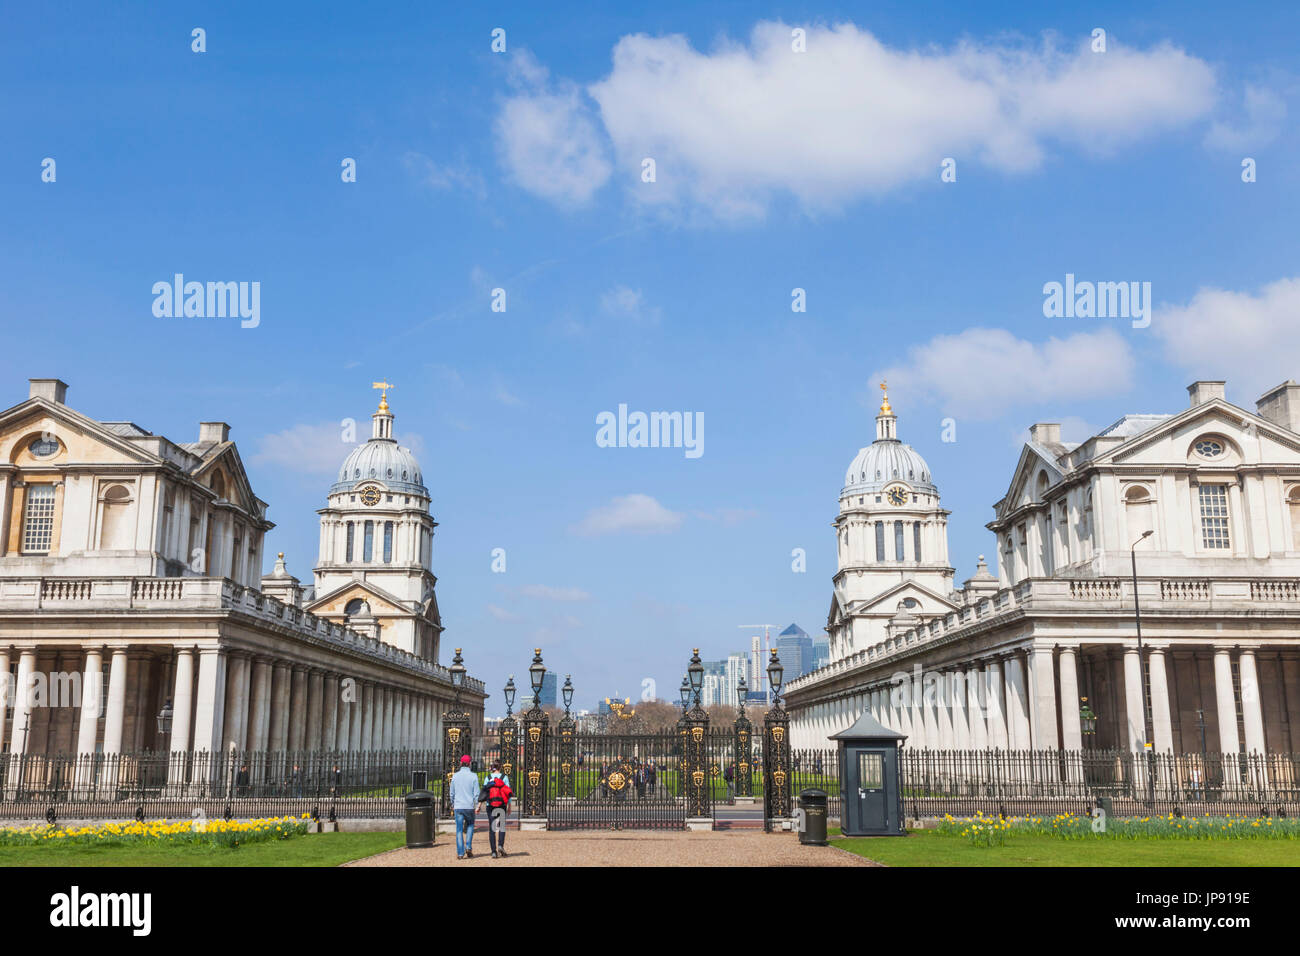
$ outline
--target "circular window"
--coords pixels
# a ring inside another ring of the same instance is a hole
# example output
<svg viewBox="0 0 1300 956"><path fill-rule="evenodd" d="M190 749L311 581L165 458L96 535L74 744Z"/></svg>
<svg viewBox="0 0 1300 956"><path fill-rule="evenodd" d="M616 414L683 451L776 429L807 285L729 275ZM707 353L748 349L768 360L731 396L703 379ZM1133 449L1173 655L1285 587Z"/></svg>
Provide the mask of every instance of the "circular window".
<svg viewBox="0 0 1300 956"><path fill-rule="evenodd" d="M1212 439L1203 439L1197 441L1194 446L1195 452L1202 457L1211 458L1222 455L1224 451L1224 446L1222 442Z"/></svg>
<svg viewBox="0 0 1300 956"><path fill-rule="evenodd" d="M41 458L48 458L58 453L60 447L57 440L48 438L40 438L33 441L29 446L29 451L34 457Z"/></svg>

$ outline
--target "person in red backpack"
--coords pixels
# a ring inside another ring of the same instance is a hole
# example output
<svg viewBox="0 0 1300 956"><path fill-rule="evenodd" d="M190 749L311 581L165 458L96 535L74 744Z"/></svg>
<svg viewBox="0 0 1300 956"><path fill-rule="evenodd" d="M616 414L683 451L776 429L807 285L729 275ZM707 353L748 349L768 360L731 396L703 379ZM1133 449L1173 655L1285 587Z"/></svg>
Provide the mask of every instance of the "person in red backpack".
<svg viewBox="0 0 1300 956"><path fill-rule="evenodd" d="M509 809L509 801L512 794L508 779L502 774L498 763L493 762L490 767L489 775L483 786L479 801L487 805L489 820L489 841L493 859L507 856L504 847L506 817Z"/></svg>

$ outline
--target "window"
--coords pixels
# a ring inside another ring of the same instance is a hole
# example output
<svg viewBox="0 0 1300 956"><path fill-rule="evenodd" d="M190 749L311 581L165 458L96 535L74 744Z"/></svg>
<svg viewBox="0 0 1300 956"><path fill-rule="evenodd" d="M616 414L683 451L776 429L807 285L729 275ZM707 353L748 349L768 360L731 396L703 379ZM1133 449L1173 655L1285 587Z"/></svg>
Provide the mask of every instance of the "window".
<svg viewBox="0 0 1300 956"><path fill-rule="evenodd" d="M1203 457L1210 458L1217 457L1223 454L1224 450L1224 446L1222 442L1214 439L1200 439L1194 445L1194 449L1197 454Z"/></svg>
<svg viewBox="0 0 1300 956"><path fill-rule="evenodd" d="M353 522L346 522L346 549L345 562L352 562L354 558L354 526Z"/></svg>
<svg viewBox="0 0 1300 956"><path fill-rule="evenodd" d="M133 531L129 517L131 498L131 491L123 485L111 485L104 490L100 500L101 512L99 548L103 550L127 550L132 548Z"/></svg>
<svg viewBox="0 0 1300 956"><path fill-rule="evenodd" d="M34 440L29 446L29 451L35 458L48 458L58 454L60 447L58 441L52 438L43 437Z"/></svg>
<svg viewBox="0 0 1300 956"><path fill-rule="evenodd" d="M914 561L921 562L922 558L921 535L921 526L920 522L913 522Z"/></svg>
<svg viewBox="0 0 1300 956"><path fill-rule="evenodd" d="M883 754L876 752L859 752L859 787L864 790L878 790L883 789Z"/></svg>
<svg viewBox="0 0 1300 956"><path fill-rule="evenodd" d="M901 561L905 560L904 547L904 534L902 521L894 521L894 528L895 560Z"/></svg>
<svg viewBox="0 0 1300 956"><path fill-rule="evenodd" d="M22 552L27 553L48 553L51 547L55 500L55 489L53 484L28 485L26 496L22 544Z"/></svg>
<svg viewBox="0 0 1300 956"><path fill-rule="evenodd" d="M1219 484L1204 484L1199 486L1199 495L1202 537L1202 547L1209 549L1226 549L1230 548L1228 500L1227 486Z"/></svg>
<svg viewBox="0 0 1300 956"><path fill-rule="evenodd" d="M373 521L365 521L364 526L363 555L362 558L363 562L370 563L373 559L374 527Z"/></svg>
<svg viewBox="0 0 1300 956"><path fill-rule="evenodd" d="M885 547L884 524L878 520L875 524L876 559L879 563L885 561Z"/></svg>
<svg viewBox="0 0 1300 956"><path fill-rule="evenodd" d="M383 550L383 559L384 563L392 563L393 524L392 520L384 523Z"/></svg>

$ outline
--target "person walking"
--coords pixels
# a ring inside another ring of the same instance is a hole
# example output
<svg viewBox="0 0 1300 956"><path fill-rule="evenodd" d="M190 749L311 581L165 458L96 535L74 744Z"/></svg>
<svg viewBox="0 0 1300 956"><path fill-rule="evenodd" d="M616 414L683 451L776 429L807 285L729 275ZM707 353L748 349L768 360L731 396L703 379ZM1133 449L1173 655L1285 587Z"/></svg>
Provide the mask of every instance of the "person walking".
<svg viewBox="0 0 1300 956"><path fill-rule="evenodd" d="M457 859L473 858L472 845L475 822L475 811L480 788L477 776L471 769L471 759L469 755L462 755L460 763L460 767L452 777L450 784L450 789L454 814L457 852Z"/></svg>
<svg viewBox="0 0 1300 956"><path fill-rule="evenodd" d="M735 771L734 764L729 764L724 771L724 779L726 783L728 796L727 797L728 803L735 803Z"/></svg>
<svg viewBox="0 0 1300 956"><path fill-rule="evenodd" d="M506 820L509 810L509 800L512 794L508 779L502 774L499 764L494 762L490 767L489 775L479 795L479 801L487 805L489 824L489 842L493 858L506 857L504 843L506 832Z"/></svg>

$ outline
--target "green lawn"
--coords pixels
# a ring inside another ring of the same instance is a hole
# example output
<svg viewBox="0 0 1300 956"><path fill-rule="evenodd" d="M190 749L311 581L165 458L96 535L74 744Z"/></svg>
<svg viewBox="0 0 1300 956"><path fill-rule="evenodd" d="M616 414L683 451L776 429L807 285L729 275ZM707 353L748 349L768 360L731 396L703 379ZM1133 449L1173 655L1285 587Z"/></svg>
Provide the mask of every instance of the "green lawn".
<svg viewBox="0 0 1300 956"><path fill-rule="evenodd" d="M1300 866L1300 842L1289 840L1240 840L1204 841L1161 839L1139 840L1095 839L1066 840L1054 836L1008 835L1005 846L975 847L962 837L944 835L932 830L913 830L905 837L844 838L832 833L832 845L890 866L1001 867L1083 867L1106 866L1139 867L1199 867Z"/></svg>
<svg viewBox="0 0 1300 956"><path fill-rule="evenodd" d="M37 866L101 867L164 866L202 867L211 866L314 867L333 866L405 845L405 834L398 832L342 832L304 835L286 840L250 844L236 848L185 846L55 846L0 846L0 867Z"/></svg>

